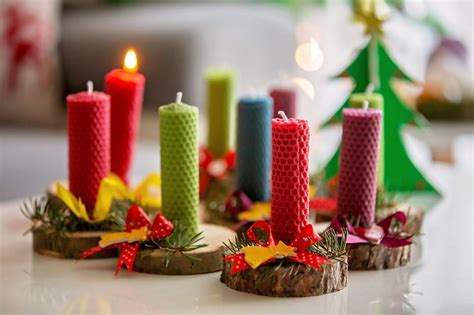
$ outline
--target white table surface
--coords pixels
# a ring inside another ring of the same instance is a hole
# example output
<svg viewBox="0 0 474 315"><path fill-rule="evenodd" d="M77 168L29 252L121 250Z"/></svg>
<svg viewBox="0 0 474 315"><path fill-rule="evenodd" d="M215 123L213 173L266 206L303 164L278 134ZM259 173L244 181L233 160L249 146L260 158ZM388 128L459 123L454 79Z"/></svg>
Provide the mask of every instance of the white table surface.
<svg viewBox="0 0 474 315"><path fill-rule="evenodd" d="M219 282L219 273L190 276L164 276L122 272L114 278L115 259L84 261L63 260L40 256L32 252L31 235L22 236L22 232L28 228L29 223L18 211L20 200L0 203L0 227L1 261L0 277L1 298L0 313L71 314L87 314L91 313L108 314L126 313L149 314L197 314L220 313L247 314L298 314L302 313L321 314L398 314L407 313L430 314L473 314L473 308L473 179L472 171L438 164L432 167L443 184L444 199L426 216L423 236L417 240L412 261L407 267L382 271L350 272L347 288L339 292L318 297L300 298L274 298L257 296L231 290Z"/></svg>

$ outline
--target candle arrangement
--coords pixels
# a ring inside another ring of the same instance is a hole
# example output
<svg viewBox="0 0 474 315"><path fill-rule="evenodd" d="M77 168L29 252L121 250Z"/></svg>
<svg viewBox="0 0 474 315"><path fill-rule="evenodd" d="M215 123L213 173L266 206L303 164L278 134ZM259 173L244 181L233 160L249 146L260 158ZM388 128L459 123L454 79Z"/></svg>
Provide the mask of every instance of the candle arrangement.
<svg viewBox="0 0 474 315"><path fill-rule="evenodd" d="M403 229L406 222L406 217L404 213L399 211L375 224L375 215L380 134L382 115L380 110L370 109L368 100L364 100L362 109L343 109L343 131L341 148L339 184L337 207L337 216L330 225L337 231L342 233L342 227L346 227L351 237L348 242L349 268L362 270L391 268L405 265L410 260L410 247L412 235L407 235Z"/></svg>
<svg viewBox="0 0 474 315"><path fill-rule="evenodd" d="M309 200L309 130L307 120L288 119L284 113L280 112L284 119L272 119L272 185L273 193L271 205L272 207L270 225L264 221L258 221L251 226L244 236L228 242L221 279L229 288L250 293L271 296L315 296L341 290L347 285L347 271L344 234L339 240L333 229L326 231L320 236L313 231L312 225L308 224ZM292 274L298 274L301 281L295 282ZM258 229L265 234L257 233Z"/></svg>
<svg viewBox="0 0 474 315"><path fill-rule="evenodd" d="M100 235L105 231L115 231L124 228L122 219L129 203L124 201L115 200L112 186L116 182L113 175L109 175L110 169L110 98L107 94L93 91L93 84L89 80L86 91L67 96L68 148L68 161L69 181L65 183L61 182L53 183L48 196L23 206L23 213L32 221L33 243L33 249L38 253L55 257L68 258L79 258L81 252L92 246L100 239ZM107 250L93 256L95 258L108 257L116 255L116 250ZM116 206L111 207L114 201Z"/></svg>
<svg viewBox="0 0 474 315"><path fill-rule="evenodd" d="M158 107L161 174L152 173L133 189L130 183L130 172L140 120L145 81L145 77L137 72L138 62L134 51L127 52L123 69L112 70L105 77L105 93L93 91L93 85L89 81L87 91L67 96L68 146L68 182L55 182L49 190L49 195L23 207L22 211L32 221L33 247L38 253L65 258L108 257L118 255L116 274L124 267L130 271L157 274L197 274L222 270L221 281L232 289L260 295L289 297L314 296L342 290L347 286L348 269L370 270L405 266L409 261L413 234L408 230L406 212L392 210L381 217L377 198L385 189L393 191L418 189L435 190L414 167L408 167L404 149L400 147L398 118L403 114L390 106L402 104L387 83L397 68L379 41L381 26L376 23L368 46L348 70L357 80L347 106L335 116L342 118L342 137L340 149L327 166L324 181L329 193L324 198L311 198L315 191L322 196L320 186L310 185L309 165L310 129L307 120L295 118L296 94L293 89L272 88L268 96L244 96L234 105L234 71L213 70L206 73L208 127L207 146L198 148L198 108L182 102L183 93L177 92L176 102ZM309 221L310 208L331 208L332 220L328 228L318 235ZM410 172L407 185L395 178L394 155L407 167L402 173ZM240 232L238 237L229 228L203 223L201 221L231 225ZM373 54L388 62L374 68ZM201 220L200 196L203 200L205 219ZM234 130L237 130L236 145L234 152ZM364 72L353 65L364 64Z"/></svg>

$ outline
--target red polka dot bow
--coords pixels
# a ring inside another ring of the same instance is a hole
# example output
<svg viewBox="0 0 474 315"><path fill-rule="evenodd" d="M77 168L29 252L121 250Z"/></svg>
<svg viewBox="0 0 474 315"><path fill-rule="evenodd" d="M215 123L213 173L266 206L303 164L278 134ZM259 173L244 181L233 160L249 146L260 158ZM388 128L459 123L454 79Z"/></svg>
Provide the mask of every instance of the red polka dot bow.
<svg viewBox="0 0 474 315"><path fill-rule="evenodd" d="M130 273L132 270L133 264L141 242L151 239L156 240L162 239L168 237L173 231L173 224L160 214L156 216L152 224L144 211L139 206L135 205L128 209L125 225L126 228L124 232L112 233L101 235L101 239L98 246L92 248L81 253L81 258L85 258L103 250L117 248L121 250L115 273L117 275L124 263Z"/></svg>
<svg viewBox="0 0 474 315"><path fill-rule="evenodd" d="M299 235L291 242L290 247L280 240L277 244L272 235L270 225L264 221L258 221L251 226L247 232L248 239L257 245L248 246L241 248L239 253L224 257L224 260L232 262L232 267L231 272L232 274L249 269L255 269L262 265L272 262L278 259L287 258L296 262L308 265L316 269L321 269L321 264L331 262L326 258L308 251L311 245L318 242L321 238L318 234L313 231L313 227L310 224L303 228ZM256 234L258 230L263 231L266 236L258 237Z"/></svg>
<svg viewBox="0 0 474 315"><path fill-rule="evenodd" d="M220 180L224 178L227 174L227 173L235 168L235 151L228 151L223 157L219 158L215 158L209 150L205 148L201 148L199 157L200 175L200 193L202 194L206 192L209 184L211 180Z"/></svg>

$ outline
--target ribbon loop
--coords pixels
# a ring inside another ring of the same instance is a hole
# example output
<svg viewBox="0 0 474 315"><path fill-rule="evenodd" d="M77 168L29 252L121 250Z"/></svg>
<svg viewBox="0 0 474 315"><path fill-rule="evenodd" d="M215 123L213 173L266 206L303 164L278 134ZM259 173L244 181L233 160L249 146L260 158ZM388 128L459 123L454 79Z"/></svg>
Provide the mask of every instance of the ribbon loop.
<svg viewBox="0 0 474 315"><path fill-rule="evenodd" d="M259 244L259 245L264 246L266 247L275 245L275 243L274 239L272 235L270 226L267 222L263 221L256 221L247 231L247 237L252 241ZM267 239L266 241L259 238L255 235L255 229L259 229L262 230L267 233Z"/></svg>

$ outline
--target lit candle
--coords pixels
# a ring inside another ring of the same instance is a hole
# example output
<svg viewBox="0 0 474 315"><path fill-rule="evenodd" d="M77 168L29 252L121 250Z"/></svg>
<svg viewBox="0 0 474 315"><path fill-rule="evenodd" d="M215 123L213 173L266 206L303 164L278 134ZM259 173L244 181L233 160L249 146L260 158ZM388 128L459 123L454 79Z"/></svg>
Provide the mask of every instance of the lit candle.
<svg viewBox="0 0 474 315"><path fill-rule="evenodd" d="M371 93L370 91L367 93L354 93L350 98L350 108L363 108L364 101L367 101L369 108L377 109L383 112L384 106L384 100L382 95L378 93ZM382 118L380 130L379 154L378 171L378 186L383 187L384 183L384 170L385 172L384 163L384 129L383 118Z"/></svg>
<svg viewBox="0 0 474 315"><path fill-rule="evenodd" d="M309 127L307 121L293 118L288 119L284 112L280 112L283 119L278 118L272 119L272 176L271 181L272 187L271 210L271 218L270 220L273 234L277 240L281 240L288 243L294 240L304 226L308 225L309 207Z"/></svg>
<svg viewBox="0 0 474 315"><path fill-rule="evenodd" d="M213 154L215 158L220 158L230 150L233 149L234 133L235 107L233 98L234 82L234 73L229 70L212 70L206 73L208 117L208 150Z"/></svg>
<svg viewBox="0 0 474 315"><path fill-rule="evenodd" d="M95 205L98 189L101 181L110 171L110 97L106 94L99 92L94 92L92 82L88 81L88 92L81 92L67 96L68 160L69 184L70 189L73 194L82 201L88 210L91 212Z"/></svg>
<svg viewBox="0 0 474 315"><path fill-rule="evenodd" d="M241 98L238 104L238 123L236 160L237 164L236 168L237 188L245 193L254 201L265 201L269 199L270 195L270 175L271 153L271 121L273 112L272 99L268 97L263 96L261 97L245 97Z"/></svg>
<svg viewBox="0 0 474 315"><path fill-rule="evenodd" d="M105 92L111 96L111 171L119 176L127 183L129 179L129 173L133 159L135 144L139 128L145 80L144 76L137 72L138 68L138 64L136 54L134 50L128 50L124 59L123 69L114 69L105 76Z"/></svg>
<svg viewBox="0 0 474 315"><path fill-rule="evenodd" d="M374 223L375 207L377 187L377 175L379 148L380 130L382 115L380 110L370 109L351 109L343 109L343 128L340 161L339 184L337 207L337 212L342 215L359 219L362 226L369 227ZM369 105L366 100L365 107Z"/></svg>
<svg viewBox="0 0 474 315"><path fill-rule="evenodd" d="M282 111L285 112L288 117L296 117L296 93L294 89L290 88L285 88L282 87L278 88L274 88L270 90L270 95L273 99L274 105L273 114L273 118L278 118L278 112Z"/></svg>
<svg viewBox="0 0 474 315"><path fill-rule="evenodd" d="M181 102L182 93L180 91L177 96L176 102L159 107L160 139L161 174L162 178L162 213L175 224L179 222L184 231L188 236L192 236L198 233L198 210L199 200L198 145L197 135L198 113L198 108L194 106L190 106Z"/></svg>

